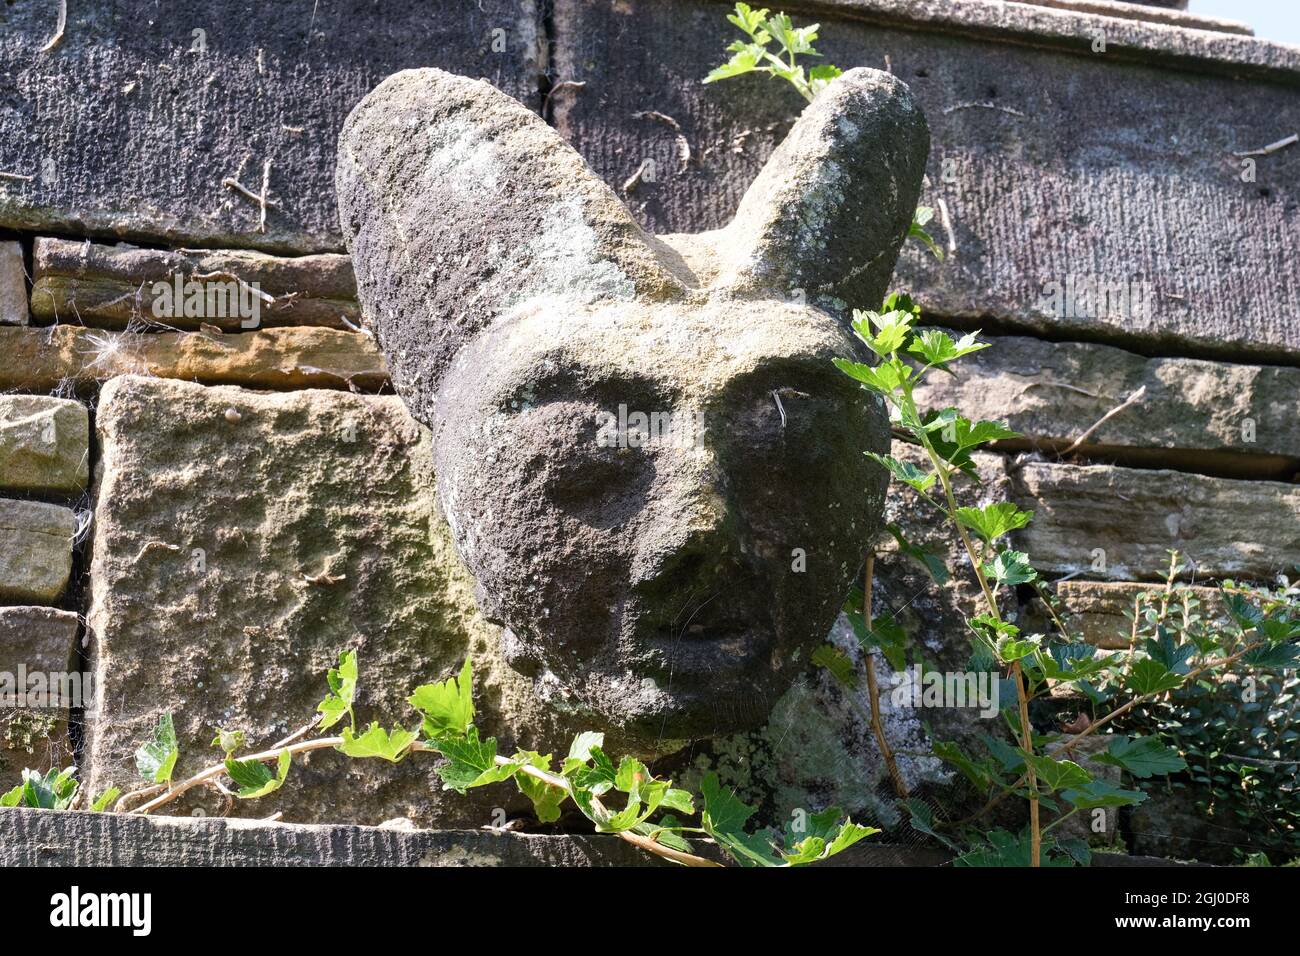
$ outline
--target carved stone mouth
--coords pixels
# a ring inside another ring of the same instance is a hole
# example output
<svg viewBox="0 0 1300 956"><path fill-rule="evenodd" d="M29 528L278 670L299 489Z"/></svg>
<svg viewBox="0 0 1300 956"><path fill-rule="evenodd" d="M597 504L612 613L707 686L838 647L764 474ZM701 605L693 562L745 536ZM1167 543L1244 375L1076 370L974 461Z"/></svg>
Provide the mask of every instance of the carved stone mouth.
<svg viewBox="0 0 1300 956"><path fill-rule="evenodd" d="M767 629L746 621L719 621L710 623L692 623L684 628L662 629L645 643L650 669L674 680L706 679L710 676L730 676L764 666L769 659L774 635Z"/></svg>

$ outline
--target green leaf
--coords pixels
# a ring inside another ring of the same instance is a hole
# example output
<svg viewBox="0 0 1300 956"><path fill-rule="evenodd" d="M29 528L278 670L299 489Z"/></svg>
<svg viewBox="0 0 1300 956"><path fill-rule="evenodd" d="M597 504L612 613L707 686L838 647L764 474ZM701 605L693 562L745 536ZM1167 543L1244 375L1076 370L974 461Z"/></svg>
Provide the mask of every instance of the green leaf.
<svg viewBox="0 0 1300 956"><path fill-rule="evenodd" d="M1179 687L1183 682L1183 676L1174 673L1162 663L1151 658L1143 658L1134 663L1124 682L1125 686L1135 694L1144 695L1157 693Z"/></svg>
<svg viewBox="0 0 1300 956"><path fill-rule="evenodd" d="M805 813L796 818L803 823L802 829L796 829L795 822L787 824L785 835L785 848L781 853L781 858L789 866L804 865L825 859L848 848L862 839L880 831L876 829L860 826L843 817L843 811L838 807L831 807L821 812L812 814Z"/></svg>
<svg viewBox="0 0 1300 956"><path fill-rule="evenodd" d="M736 50L728 61L712 70L704 79L703 83L710 83L742 75L754 71L763 58L763 47L757 44L741 45L740 49Z"/></svg>
<svg viewBox="0 0 1300 956"><path fill-rule="evenodd" d="M1137 805L1146 799L1146 794L1140 791L1125 790L1103 780L1094 780L1081 787L1065 790L1060 796L1080 811L1102 807Z"/></svg>
<svg viewBox="0 0 1300 956"><path fill-rule="evenodd" d="M262 797L279 789L285 781L291 764L291 753L287 748L280 751L277 760L277 768L274 773L263 761L251 760L238 760L228 757L225 762L227 773L239 788L238 797L242 799L252 799Z"/></svg>
<svg viewBox="0 0 1300 956"><path fill-rule="evenodd" d="M327 671L327 680L331 693L318 704L317 711L322 714L318 726L322 729L332 727L345 717L351 715L356 691L358 674L357 655L356 651L344 651L340 653L338 666Z"/></svg>
<svg viewBox="0 0 1300 956"><path fill-rule="evenodd" d="M934 741L931 746L934 756L952 765L980 791L986 790L1001 778L998 769L986 758L975 759L967 755L957 743L946 741Z"/></svg>
<svg viewBox="0 0 1300 956"><path fill-rule="evenodd" d="M933 215L933 209L929 207L917 207L913 220L909 227L908 237L917 239L925 245L938 261L944 261L944 253L942 249L933 238L923 227L929 222Z"/></svg>
<svg viewBox="0 0 1300 956"><path fill-rule="evenodd" d="M0 806L9 807L23 806L37 809L66 810L75 798L79 785L75 777L77 771L74 766L61 770L52 767L43 775L38 771L27 769L22 770L22 783L0 797Z"/></svg>
<svg viewBox="0 0 1300 956"><path fill-rule="evenodd" d="M462 793L471 788L502 781L514 775L521 764L513 762L503 765L496 764L497 742L495 738L480 739L478 729L471 725L464 736L451 736L434 742L438 750L446 758L446 762L435 769L444 782L444 788Z"/></svg>
<svg viewBox="0 0 1300 956"><path fill-rule="evenodd" d="M1039 786L1050 792L1083 787L1093 779L1086 769L1074 762L1067 759L1057 760L1047 755L1031 754L1021 749L1019 754L1035 772Z"/></svg>
<svg viewBox="0 0 1300 956"><path fill-rule="evenodd" d="M958 508L956 514L958 520L961 524L970 529L984 542L990 543L1013 530L1025 527L1034 515L1032 511L1021 511L1013 503L1005 502L980 508L966 507Z"/></svg>
<svg viewBox="0 0 1300 956"><path fill-rule="evenodd" d="M535 814L540 822L548 823L558 821L561 815L560 807L568 796L568 791L522 772L514 772L514 779L520 791L529 798L533 805ZM516 754L514 760L522 765L530 765L541 770L550 772L552 759L551 755L541 755L535 752L521 752Z"/></svg>
<svg viewBox="0 0 1300 956"><path fill-rule="evenodd" d="M589 731L580 733L572 741L568 755L563 765L562 774L567 777L576 769L587 764L591 760L593 751L603 747L604 739L603 733Z"/></svg>
<svg viewBox="0 0 1300 956"><path fill-rule="evenodd" d="M1167 746L1156 737L1130 738L1123 736L1114 736L1110 740L1107 752L1091 757L1094 762L1119 766L1136 777L1145 779L1157 775L1162 775L1186 769L1186 763L1177 750Z"/></svg>
<svg viewBox="0 0 1300 956"><path fill-rule="evenodd" d="M701 814L702 827L742 866L776 866L780 864L769 841L757 835L745 832L744 827L755 811L741 801L731 792L721 787L716 772L705 773L701 783L702 807Z"/></svg>
<svg viewBox="0 0 1300 956"><path fill-rule="evenodd" d="M1191 643L1177 644L1173 630L1160 625L1157 629L1157 637L1143 641L1143 648L1150 657L1158 661L1171 671L1178 674L1187 674L1190 670L1190 661L1196 652L1196 646Z"/></svg>
<svg viewBox="0 0 1300 956"><path fill-rule="evenodd" d="M1293 667L1300 663L1300 644L1284 644L1263 645L1246 652L1240 659L1243 665L1250 667L1256 667L1266 669L1285 669Z"/></svg>
<svg viewBox="0 0 1300 956"><path fill-rule="evenodd" d="M845 654L833 645L828 643L820 646L813 651L811 659L814 665L827 669L836 680L843 686L847 688L855 688L858 682L853 663Z"/></svg>
<svg viewBox="0 0 1300 956"><path fill-rule="evenodd" d="M882 455L866 450L865 455L888 470L898 480L920 492L928 492L938 479L938 472L928 472L909 462L900 460L888 455Z"/></svg>
<svg viewBox="0 0 1300 956"><path fill-rule="evenodd" d="M406 756L408 747L416 738L416 733L399 727L388 731L383 728L375 721L360 735L356 735L350 727L343 730L342 742L335 748L349 757L360 758L380 758L396 763Z"/></svg>
<svg viewBox="0 0 1300 956"><path fill-rule="evenodd" d="M833 364L842 372L862 384L870 390L888 396L914 377L914 370L908 365L895 358L887 359L875 367L837 357L832 359Z"/></svg>
<svg viewBox="0 0 1300 956"><path fill-rule="evenodd" d="M936 584L943 586L950 579L946 563L943 556L940 552L916 545L907 540L901 528L897 524L891 523L885 526L896 542L900 553L920 563L927 571Z"/></svg>
<svg viewBox="0 0 1300 956"><path fill-rule="evenodd" d="M471 661L467 656L458 678L452 677L435 684L427 684L417 687L408 699L408 703L423 714L423 735L430 740L450 736L464 736L473 722L475 711L472 696L473 674Z"/></svg>
<svg viewBox="0 0 1300 956"><path fill-rule="evenodd" d="M944 331L937 329L926 329L920 331L913 339L908 349L912 354L920 355L930 366L946 371L948 363L975 352L988 348L990 343L979 343L976 338L979 333L970 333L957 342Z"/></svg>
<svg viewBox="0 0 1300 956"><path fill-rule="evenodd" d="M691 844L678 833L673 832L673 828L679 825L677 818L670 814L666 814L659 823L642 822L631 829L636 832L648 837L669 848L688 853L693 852Z"/></svg>
<svg viewBox="0 0 1300 956"><path fill-rule="evenodd" d="M1002 830L995 830L988 834L989 845L978 847L953 860L953 867L1030 867L1032 849L1030 836L1026 831L1017 836ZM1040 862L1042 867L1067 867L1072 865L1072 859L1053 856L1049 853L1040 853Z"/></svg>
<svg viewBox="0 0 1300 956"><path fill-rule="evenodd" d="M1032 581L1037 578L1037 572L1030 566L1027 553L1008 549L998 553L991 562L985 562L981 569L986 577L993 580L996 586L1014 586Z"/></svg>
<svg viewBox="0 0 1300 956"><path fill-rule="evenodd" d="M867 630L863 609L864 592L862 588L855 586L851 590L842 609L853 630L855 638L864 651L880 650L894 671L902 671L906 666L907 633L892 614L885 614L872 620L872 628ZM847 686L856 686L857 678L853 676Z"/></svg>
<svg viewBox="0 0 1300 956"><path fill-rule="evenodd" d="M808 72L809 84L814 95L819 93L832 81L842 75L842 70L833 65L825 64L810 68Z"/></svg>
<svg viewBox="0 0 1300 956"><path fill-rule="evenodd" d="M240 730L229 730L217 727L217 733L210 746L218 747L228 756L244 746L245 740L245 733Z"/></svg>
<svg viewBox="0 0 1300 956"><path fill-rule="evenodd" d="M120 788L114 787L109 787L94 800L90 808L91 812L103 812L121 796L121 792Z"/></svg>
<svg viewBox="0 0 1300 956"><path fill-rule="evenodd" d="M916 830L933 838L951 850L960 853L962 848L936 829L933 822L933 811L929 804L917 798L910 798L899 802L910 814L911 827Z"/></svg>
<svg viewBox="0 0 1300 956"><path fill-rule="evenodd" d="M155 729L153 741L142 745L135 753L136 766L140 775L151 783L164 784L170 781L178 756L178 746L172 716L169 712L161 715Z"/></svg>

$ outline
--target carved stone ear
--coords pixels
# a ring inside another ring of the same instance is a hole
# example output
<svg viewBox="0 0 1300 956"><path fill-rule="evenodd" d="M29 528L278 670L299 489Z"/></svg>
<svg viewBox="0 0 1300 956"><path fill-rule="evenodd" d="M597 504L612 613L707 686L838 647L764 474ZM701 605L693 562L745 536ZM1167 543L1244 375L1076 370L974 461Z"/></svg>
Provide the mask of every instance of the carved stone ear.
<svg viewBox="0 0 1300 956"><path fill-rule="evenodd" d="M861 68L850 70L831 83L805 111L747 191L731 224L717 235L715 248L723 261L714 285L743 294L767 294L785 298L801 288L808 301L843 317L848 308L879 308L910 224L922 184L929 147L929 127L906 86L889 73Z"/></svg>
<svg viewBox="0 0 1300 956"><path fill-rule="evenodd" d="M352 110L340 135L336 179L341 224L354 265L360 301L388 359L395 385L417 415L431 408L438 384L461 345L495 319L540 297L582 304L611 299L662 299L681 294L683 282L668 263L673 254L638 227L617 197L543 119L488 84L431 68L399 72L385 80Z"/></svg>

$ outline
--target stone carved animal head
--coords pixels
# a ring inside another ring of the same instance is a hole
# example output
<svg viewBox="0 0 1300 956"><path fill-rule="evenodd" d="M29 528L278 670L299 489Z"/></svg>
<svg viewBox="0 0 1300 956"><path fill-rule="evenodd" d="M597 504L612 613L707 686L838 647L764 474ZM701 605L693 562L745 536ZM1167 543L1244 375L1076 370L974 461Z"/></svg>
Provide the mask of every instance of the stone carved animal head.
<svg viewBox="0 0 1300 956"><path fill-rule="evenodd" d="M808 107L747 192L731 225L712 233L655 237L642 232L618 198L541 118L486 83L426 68L392 75L353 109L340 138L337 179L340 213L365 313L408 408L433 431L439 494L459 551L477 580L480 610L503 626L505 658L552 704L640 749L759 725L829 630L879 523L887 477L862 451L886 452L890 433L882 404L836 371L830 359L858 351L844 318L850 307L879 307L915 206L928 150L928 127L905 86L888 74L858 68L837 79Z"/></svg>

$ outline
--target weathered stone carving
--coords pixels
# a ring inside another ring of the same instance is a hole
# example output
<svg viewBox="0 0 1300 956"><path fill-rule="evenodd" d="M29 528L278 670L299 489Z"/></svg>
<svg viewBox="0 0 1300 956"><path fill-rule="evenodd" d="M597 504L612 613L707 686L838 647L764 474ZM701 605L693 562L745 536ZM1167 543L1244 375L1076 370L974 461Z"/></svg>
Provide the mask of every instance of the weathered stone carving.
<svg viewBox="0 0 1300 956"><path fill-rule="evenodd" d="M912 216L928 150L928 128L905 86L889 74L860 69L844 74L808 108L747 194L728 228L692 236L649 236L576 153L543 120L486 83L428 69L394 74L355 107L340 137L337 180L341 221L355 267L361 303L412 415L432 428L439 494L459 551L477 580L480 609L505 627L504 654L546 700L644 749L757 725L829 628L880 518L886 476L861 453L888 450L884 407L834 370L830 359L857 351L844 319L849 306L878 306Z"/></svg>

